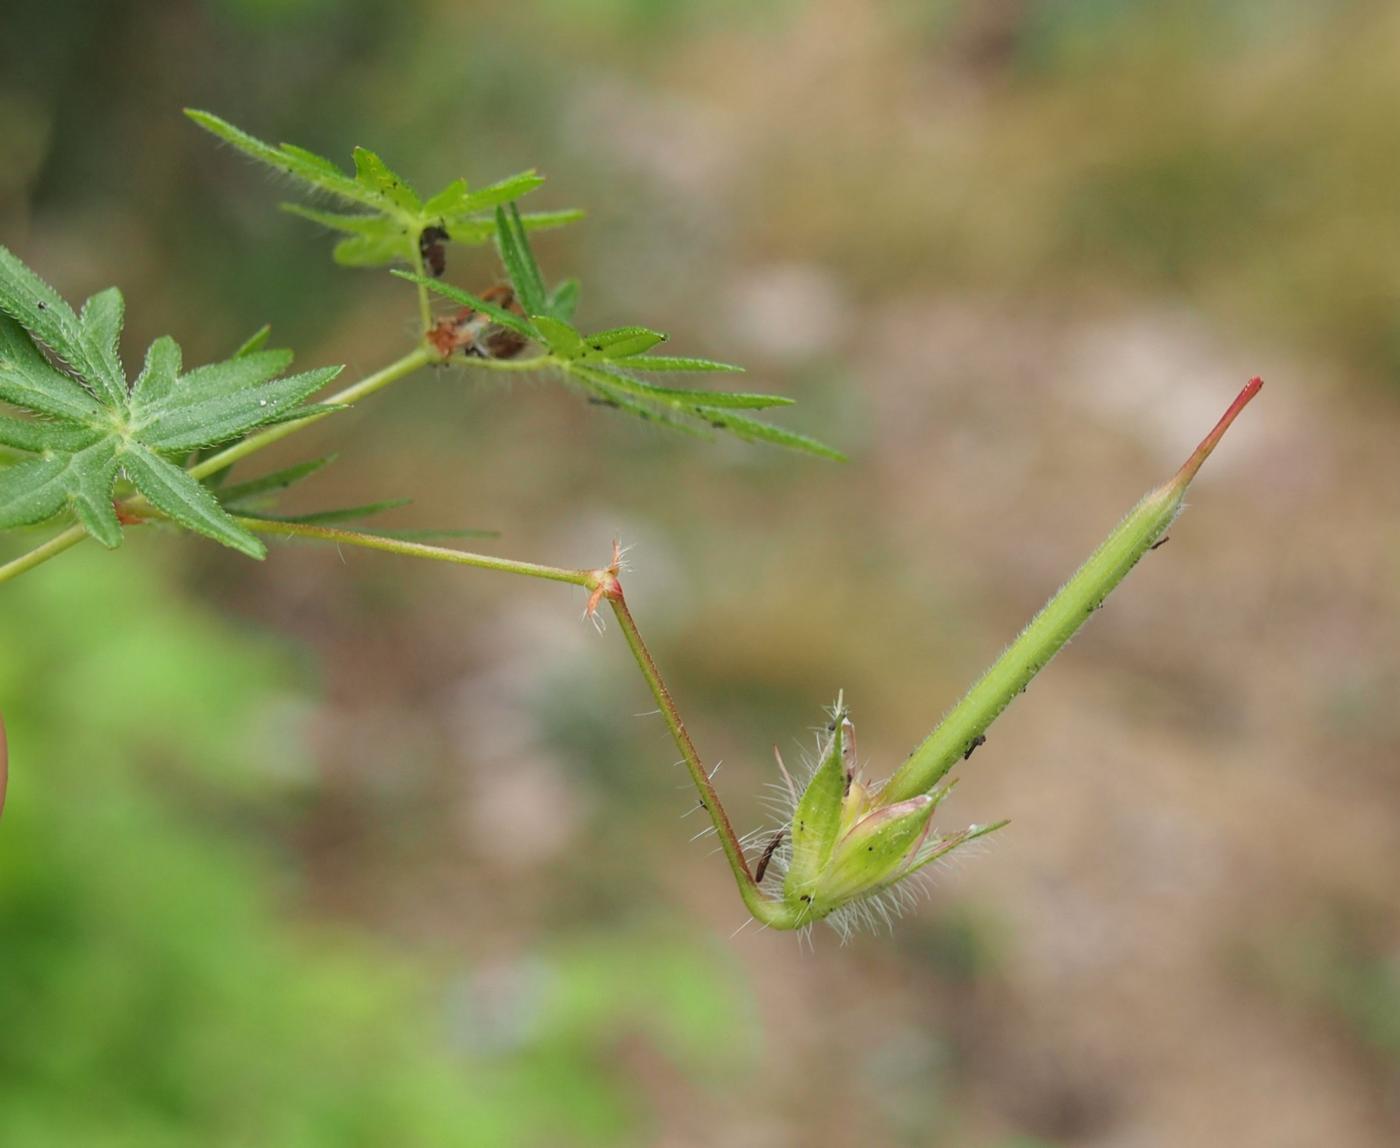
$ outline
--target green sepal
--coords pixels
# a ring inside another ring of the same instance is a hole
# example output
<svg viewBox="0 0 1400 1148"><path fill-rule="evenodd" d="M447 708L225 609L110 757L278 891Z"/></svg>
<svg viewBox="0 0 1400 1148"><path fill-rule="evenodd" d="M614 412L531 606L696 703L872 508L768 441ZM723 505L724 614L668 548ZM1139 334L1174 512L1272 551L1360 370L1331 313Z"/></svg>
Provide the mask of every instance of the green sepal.
<svg viewBox="0 0 1400 1148"><path fill-rule="evenodd" d="M837 842L827 865L816 883L812 893L814 913L823 915L854 899L883 887L905 875L911 854L926 835L936 802L932 795L924 794L893 805L883 806L863 817Z"/></svg>
<svg viewBox="0 0 1400 1148"><path fill-rule="evenodd" d="M798 801L790 823L790 856L784 884L784 898L795 905L811 906L817 881L830 858L840 829L842 806L847 786L847 768L844 742L845 730L845 714L838 709L818 766Z"/></svg>

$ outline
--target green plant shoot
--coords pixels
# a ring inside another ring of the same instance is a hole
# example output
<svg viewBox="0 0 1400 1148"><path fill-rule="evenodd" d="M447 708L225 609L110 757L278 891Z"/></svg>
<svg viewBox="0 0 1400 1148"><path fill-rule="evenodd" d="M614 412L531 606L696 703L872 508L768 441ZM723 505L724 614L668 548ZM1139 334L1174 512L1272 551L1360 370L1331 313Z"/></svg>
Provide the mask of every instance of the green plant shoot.
<svg viewBox="0 0 1400 1148"><path fill-rule="evenodd" d="M1263 385L1257 377L1250 380L1213 429L1171 480L1146 495L1037 615L1013 643L883 786L872 792L861 777L853 753L854 731L842 698L837 701L819 761L800 797L793 788L793 811L781 832L787 844L765 852L773 870L784 875L778 899L756 898L751 890L756 884L743 862L734 871L755 917L773 928L793 929L827 918L843 933L860 924L888 920L913 898L914 890L902 884L951 851L1007 824L974 825L945 837L932 829L933 813L952 787L941 783L952 767L984 741L984 731L1090 618L1139 560L1158 544L1181 511L1188 486L1233 421Z"/></svg>

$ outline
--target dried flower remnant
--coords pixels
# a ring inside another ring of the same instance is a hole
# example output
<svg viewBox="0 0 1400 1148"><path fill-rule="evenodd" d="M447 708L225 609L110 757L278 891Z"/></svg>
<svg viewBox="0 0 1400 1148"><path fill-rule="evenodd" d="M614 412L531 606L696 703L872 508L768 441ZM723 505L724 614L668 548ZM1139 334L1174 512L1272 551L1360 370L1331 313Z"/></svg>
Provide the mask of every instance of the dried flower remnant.
<svg viewBox="0 0 1400 1148"><path fill-rule="evenodd" d="M426 334L427 341L444 359L459 351L470 357L486 359L508 360L517 357L527 346L527 340L517 332L500 324L493 316L469 307L462 307L449 317L438 319ZM507 284L497 284L482 294L484 302L515 314L524 314L516 301L514 292Z"/></svg>

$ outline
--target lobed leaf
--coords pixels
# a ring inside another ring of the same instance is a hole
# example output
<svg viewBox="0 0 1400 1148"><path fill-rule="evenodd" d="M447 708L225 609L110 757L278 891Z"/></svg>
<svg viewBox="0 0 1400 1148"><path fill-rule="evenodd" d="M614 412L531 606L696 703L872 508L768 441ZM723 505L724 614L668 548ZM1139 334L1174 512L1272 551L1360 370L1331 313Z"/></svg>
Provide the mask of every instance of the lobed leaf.
<svg viewBox="0 0 1400 1148"><path fill-rule="evenodd" d="M666 340L667 335L642 327L633 326L611 329L586 336L584 341L591 350L608 359L623 358L638 354Z"/></svg>
<svg viewBox="0 0 1400 1148"><path fill-rule="evenodd" d="M266 552L263 544L231 518L218 503L213 494L185 471L162 458L154 452L138 445L124 455L122 462L128 477L151 504L181 526L214 539L255 559L263 558Z"/></svg>
<svg viewBox="0 0 1400 1148"><path fill-rule="evenodd" d="M0 414L0 445L34 453L49 451L70 452L82 449L100 436L100 432L90 428L64 423L33 419L21 420Z"/></svg>
<svg viewBox="0 0 1400 1148"><path fill-rule="evenodd" d="M703 372L744 373L744 368L736 365L700 358L684 357L630 355L613 359L616 366L648 372L673 372L682 373Z"/></svg>
<svg viewBox="0 0 1400 1148"><path fill-rule="evenodd" d="M385 233L360 235L344 239L337 243L332 252L334 261L341 266L354 267L374 267L396 262L407 262L411 260L403 235Z"/></svg>
<svg viewBox="0 0 1400 1148"><path fill-rule="evenodd" d="M264 324L245 340L233 353L232 358L239 358L260 350L265 346L270 336L271 328L269 324Z"/></svg>
<svg viewBox="0 0 1400 1148"><path fill-rule="evenodd" d="M385 206L383 197L349 176L330 160L300 147L285 144L278 146L267 144L211 113L187 108L184 113L194 122L250 157L311 186L346 200L380 208Z"/></svg>
<svg viewBox="0 0 1400 1148"><path fill-rule="evenodd" d="M463 180L449 186L449 190L460 183L461 193L455 203L448 207L438 207L435 212L446 221L449 231L454 222L466 222L468 217L514 201L535 190L546 181L531 169L511 176L469 193ZM434 215L425 205L424 214Z"/></svg>
<svg viewBox="0 0 1400 1148"><path fill-rule="evenodd" d="M180 451L231 439L269 422L290 411L340 373L341 366L318 369L286 377L258 386L209 391L201 397L187 396L178 407L162 409L155 417L140 425L142 440L159 451ZM249 362L250 357L230 362L235 365ZM303 417L304 412L298 409L293 412L295 417Z"/></svg>
<svg viewBox="0 0 1400 1148"><path fill-rule="evenodd" d="M564 359L573 359L585 353L587 349L583 339L578 331L568 323L546 315L531 315L530 321L544 338L553 354Z"/></svg>
<svg viewBox="0 0 1400 1148"><path fill-rule="evenodd" d="M74 452L21 463L0 471L0 528L33 524L51 518L67 507L72 509L81 523L99 542L110 548L120 544L121 532L110 497L117 471L117 444L105 438Z"/></svg>
<svg viewBox="0 0 1400 1148"><path fill-rule="evenodd" d="M412 499L402 498L354 506L293 515L279 515L265 514L244 510L238 512L243 517L264 521L283 522L311 525L323 525L358 520L411 504Z"/></svg>
<svg viewBox="0 0 1400 1148"><path fill-rule="evenodd" d="M327 455L272 472L259 478L224 487L219 493L220 501L227 506L253 498L285 489L328 466L336 459L337 455ZM219 474L227 473L221 470Z"/></svg>
<svg viewBox="0 0 1400 1148"><path fill-rule="evenodd" d="M112 383L112 397L125 400L127 388L126 374L119 355L119 343L124 317L124 301L120 291L113 287L98 293L86 301L78 317L84 343L94 369L100 378Z"/></svg>
<svg viewBox="0 0 1400 1148"><path fill-rule="evenodd" d="M392 234L402 240L410 234L410 228L401 221L377 214L331 212L310 208L300 204L285 202L279 205L281 210L334 230L350 234L375 236Z"/></svg>
<svg viewBox="0 0 1400 1148"><path fill-rule="evenodd" d="M703 430L674 416L672 408L652 402L640 402L619 385L619 376L590 366L583 362L574 361L562 365L567 372L567 376L593 392L602 403L627 412L648 421L654 421L697 437L708 437Z"/></svg>
<svg viewBox="0 0 1400 1148"><path fill-rule="evenodd" d="M814 438L735 413L727 409L716 409L712 402L709 407L700 409L701 417L706 417L716 429L722 429L748 440L775 444L834 461L844 462L848 460L843 453Z"/></svg>
<svg viewBox="0 0 1400 1148"><path fill-rule="evenodd" d="M42 414L77 422L82 422L103 416L103 408L88 389L53 367L44 357L21 325L6 315L0 315L0 399Z"/></svg>
<svg viewBox="0 0 1400 1148"><path fill-rule="evenodd" d="M711 421L714 413L709 408L724 407L746 409L753 409L792 404L792 399L773 395L674 389L660 386L635 379L620 372L580 363L564 364L570 371L587 370L594 378L601 376L613 387L682 409Z"/></svg>
<svg viewBox="0 0 1400 1148"><path fill-rule="evenodd" d="M61 361L74 369L97 397L114 407L124 402L126 395L126 381L116 356L113 329L120 330L122 304L120 294L113 289L88 302L93 309L82 322L56 291L4 247L0 245L0 310L8 314Z"/></svg>
<svg viewBox="0 0 1400 1148"><path fill-rule="evenodd" d="M538 314L546 312L546 296L542 275L531 251L518 208L513 203L506 207L497 207L495 216L498 248L510 278L525 311L530 314Z"/></svg>
<svg viewBox="0 0 1400 1148"><path fill-rule="evenodd" d="M580 293L580 283L576 278L570 278L561 282L550 295L546 311L550 316L565 322L571 321L576 310ZM526 217L527 227L529 217Z"/></svg>
<svg viewBox="0 0 1400 1148"><path fill-rule="evenodd" d="M356 180L371 193L398 208L402 214L416 216L420 213L421 203L416 193L404 179L389 168L377 154L358 145L353 151L353 159L356 171Z"/></svg>
<svg viewBox="0 0 1400 1148"><path fill-rule="evenodd" d="M226 514L210 491L161 454L185 454L197 446L231 443L254 428L337 408L302 404L341 370L337 366L279 378L292 361L289 351L262 349L266 328L244 344L235 357L182 375L182 354L175 340L161 336L150 345L141 371L128 392L117 348L124 313L121 295L114 288L95 294L77 314L47 285L7 251L0 253L0 396L35 417L20 420L0 412L0 445L43 456L4 467L0 475L0 527L33 524L69 509L87 531L109 548L120 544L123 534L112 499L122 471L156 508L177 523L259 558L264 547ZM73 378L52 366L36 343L35 336L72 370Z"/></svg>
<svg viewBox="0 0 1400 1148"><path fill-rule="evenodd" d="M174 392L180 375L182 360L181 350L176 342L168 336L162 336L153 342L148 350L142 371L133 385L131 403L139 408L153 408L163 402L168 401Z"/></svg>

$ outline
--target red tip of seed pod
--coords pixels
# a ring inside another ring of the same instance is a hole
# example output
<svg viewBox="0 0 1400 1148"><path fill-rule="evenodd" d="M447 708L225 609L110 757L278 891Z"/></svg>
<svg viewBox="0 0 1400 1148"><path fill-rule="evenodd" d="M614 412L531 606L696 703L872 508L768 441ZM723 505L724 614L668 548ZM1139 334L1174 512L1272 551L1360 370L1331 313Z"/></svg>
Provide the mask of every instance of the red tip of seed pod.
<svg viewBox="0 0 1400 1148"><path fill-rule="evenodd" d="M1171 482L1170 487L1182 489L1191 482L1206 459L1210 455L1235 419L1244 408L1259 392L1263 385L1262 379L1256 376L1249 380L1209 434L1205 437Z"/></svg>

